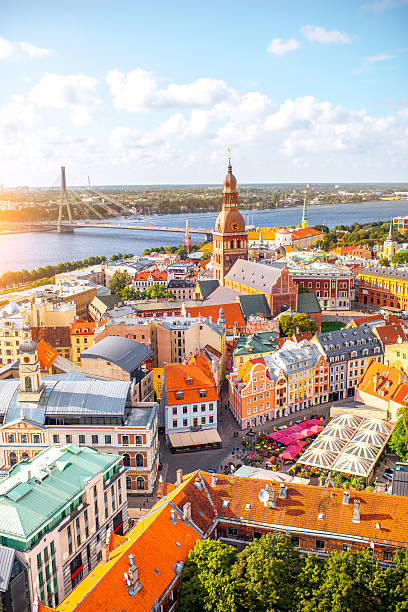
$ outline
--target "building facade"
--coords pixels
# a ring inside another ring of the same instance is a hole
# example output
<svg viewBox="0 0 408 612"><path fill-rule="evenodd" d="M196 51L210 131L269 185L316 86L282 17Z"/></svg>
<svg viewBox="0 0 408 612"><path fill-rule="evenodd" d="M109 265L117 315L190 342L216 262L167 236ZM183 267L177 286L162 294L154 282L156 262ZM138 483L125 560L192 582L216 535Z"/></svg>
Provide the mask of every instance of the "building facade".
<svg viewBox="0 0 408 612"><path fill-rule="evenodd" d="M291 269L290 272L291 277L298 286L313 291L318 299L321 307L323 311L338 310L350 310L354 301L354 277L352 272L347 268L342 268L332 265L319 266L320 269L311 269L306 267L299 269Z"/></svg>
<svg viewBox="0 0 408 612"><path fill-rule="evenodd" d="M15 465L8 476L0 482L0 542L14 549L23 564L27 567L30 599L33 604L37 596L50 606L57 606L94 568L102 560L102 545L108 533L123 535L128 529L125 471L118 456L99 453L88 447L81 448L71 444L63 447L51 447L41 452L34 458ZM26 519L22 522L18 519L22 513Z"/></svg>
<svg viewBox="0 0 408 612"><path fill-rule="evenodd" d="M94 338L96 323L92 321L86 321L82 319L77 319L71 326L70 330L71 350L70 359L75 363L81 363L81 353L94 344Z"/></svg>
<svg viewBox="0 0 408 612"><path fill-rule="evenodd" d="M408 271L405 267L399 268L372 267L364 269L360 274L359 291L359 295L358 299L360 303L370 305L381 307L394 308L397 310L408 310Z"/></svg>

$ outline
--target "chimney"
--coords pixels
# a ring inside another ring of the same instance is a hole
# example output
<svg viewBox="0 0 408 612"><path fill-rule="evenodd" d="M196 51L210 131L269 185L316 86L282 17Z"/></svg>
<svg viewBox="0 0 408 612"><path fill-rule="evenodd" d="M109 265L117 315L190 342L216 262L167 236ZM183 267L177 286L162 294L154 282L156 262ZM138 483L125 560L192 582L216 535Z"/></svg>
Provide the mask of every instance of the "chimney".
<svg viewBox="0 0 408 612"><path fill-rule="evenodd" d="M191 504L190 502L186 502L183 507L183 518L185 522L190 522L191 520Z"/></svg>
<svg viewBox="0 0 408 612"><path fill-rule="evenodd" d="M287 497L287 488L286 484L282 483L280 485L279 494L279 498L282 499L286 499Z"/></svg>
<svg viewBox="0 0 408 612"><path fill-rule="evenodd" d="M130 553L129 558L129 567L128 571L129 587L130 590L136 593L141 587L139 576L138 568L134 562L134 555Z"/></svg>
<svg viewBox="0 0 408 612"><path fill-rule="evenodd" d="M349 504L350 496L350 492L348 491L344 491L343 496L342 504L347 505Z"/></svg>
<svg viewBox="0 0 408 612"><path fill-rule="evenodd" d="M110 552L109 547L110 549L109 544L108 542L104 542L104 543L102 547L102 562L105 563L108 561L109 561L109 554Z"/></svg>
<svg viewBox="0 0 408 612"><path fill-rule="evenodd" d="M360 523L361 514L360 511L360 501L359 499L355 499L354 501L354 505L352 517L352 522L355 523Z"/></svg>
<svg viewBox="0 0 408 612"><path fill-rule="evenodd" d="M211 483L211 487L214 488L215 488L217 481L216 473L212 475Z"/></svg>
<svg viewBox="0 0 408 612"><path fill-rule="evenodd" d="M172 509L170 510L171 518L171 522L175 524L176 524L176 514L174 509Z"/></svg>
<svg viewBox="0 0 408 612"><path fill-rule="evenodd" d="M179 486L181 483L182 485L183 477L183 470L181 469L177 469L176 474L176 486Z"/></svg>

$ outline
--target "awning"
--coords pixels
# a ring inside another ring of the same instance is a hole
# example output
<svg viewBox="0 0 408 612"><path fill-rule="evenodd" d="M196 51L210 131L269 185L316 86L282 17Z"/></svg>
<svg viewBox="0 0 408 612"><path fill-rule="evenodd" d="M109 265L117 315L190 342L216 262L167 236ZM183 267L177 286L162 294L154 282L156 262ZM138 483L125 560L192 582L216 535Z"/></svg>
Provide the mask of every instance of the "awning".
<svg viewBox="0 0 408 612"><path fill-rule="evenodd" d="M174 448L203 445L206 444L221 443L221 439L216 429L211 429L207 430L203 430L195 432L191 432L175 433L169 434L170 445Z"/></svg>

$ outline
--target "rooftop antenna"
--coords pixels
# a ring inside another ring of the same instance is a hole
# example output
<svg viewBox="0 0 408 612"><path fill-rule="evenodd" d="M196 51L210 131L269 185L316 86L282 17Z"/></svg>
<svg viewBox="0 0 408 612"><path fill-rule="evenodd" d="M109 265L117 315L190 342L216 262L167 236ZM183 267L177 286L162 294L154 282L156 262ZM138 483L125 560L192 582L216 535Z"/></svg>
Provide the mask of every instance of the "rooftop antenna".
<svg viewBox="0 0 408 612"><path fill-rule="evenodd" d="M71 223L72 221L72 213L67 191L66 182L65 166L61 166L61 173L60 196L59 212L58 223L58 230L60 231L61 227L61 223L63 211L63 206L66 205L68 216Z"/></svg>

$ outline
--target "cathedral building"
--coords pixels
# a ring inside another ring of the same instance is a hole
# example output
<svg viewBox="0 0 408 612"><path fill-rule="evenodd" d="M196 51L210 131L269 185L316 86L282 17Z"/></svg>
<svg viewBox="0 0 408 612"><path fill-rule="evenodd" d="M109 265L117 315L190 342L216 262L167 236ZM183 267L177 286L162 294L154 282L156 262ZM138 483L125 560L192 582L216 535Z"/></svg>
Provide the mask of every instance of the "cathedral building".
<svg viewBox="0 0 408 612"><path fill-rule="evenodd" d="M232 173L231 163L229 162L227 174L224 181L224 187L222 195L222 209L216 221L215 230L213 236L213 278L219 281L220 285L225 285L224 281L225 277L235 262L239 259L244 260L248 260L248 234L246 230L244 218L239 211L238 204L237 184L235 176Z"/></svg>

